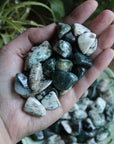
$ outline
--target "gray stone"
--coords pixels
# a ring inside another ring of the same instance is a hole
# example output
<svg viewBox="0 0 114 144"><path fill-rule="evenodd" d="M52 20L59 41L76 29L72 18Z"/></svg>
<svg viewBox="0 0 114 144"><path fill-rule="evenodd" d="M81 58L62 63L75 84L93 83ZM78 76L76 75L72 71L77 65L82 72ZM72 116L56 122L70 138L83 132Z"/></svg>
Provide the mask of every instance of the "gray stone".
<svg viewBox="0 0 114 144"><path fill-rule="evenodd" d="M73 115L77 120L81 120L87 118L87 113L86 112L82 110L77 110L79 111L75 111Z"/></svg>
<svg viewBox="0 0 114 144"><path fill-rule="evenodd" d="M48 94L43 98L41 102L44 106L46 109L55 109L59 107L60 107L61 104L60 103L55 92L54 91L50 91L52 92L48 92L50 93Z"/></svg>
<svg viewBox="0 0 114 144"><path fill-rule="evenodd" d="M14 86L15 92L25 98L27 98L29 93L31 93L31 90L28 88L24 88L19 79L18 78L18 74L16 74L15 78L15 82Z"/></svg>
<svg viewBox="0 0 114 144"><path fill-rule="evenodd" d="M46 115L46 111L43 105L34 97L29 97L26 102L24 106L24 111L31 115L36 116L45 116Z"/></svg>
<svg viewBox="0 0 114 144"><path fill-rule="evenodd" d="M53 49L54 51L58 53L58 54L64 58L67 58L71 56L72 54L72 47L70 43L66 41L62 40L58 40L60 41L57 41Z"/></svg>

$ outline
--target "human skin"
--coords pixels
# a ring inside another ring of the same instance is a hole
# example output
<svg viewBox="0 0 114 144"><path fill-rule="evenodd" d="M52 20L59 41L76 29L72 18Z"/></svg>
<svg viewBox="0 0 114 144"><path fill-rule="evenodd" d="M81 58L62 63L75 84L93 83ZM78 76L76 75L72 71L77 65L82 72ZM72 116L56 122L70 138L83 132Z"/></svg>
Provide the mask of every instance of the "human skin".
<svg viewBox="0 0 114 144"><path fill-rule="evenodd" d="M47 114L43 117L39 117L31 116L26 113L22 110L25 101L22 97L15 93L13 87L15 74L23 71L24 60L23 59L24 55L29 51L32 46L37 45L46 40L50 40L53 36L56 30L56 24L52 24L47 26L43 28L31 28L6 45L0 49L0 144L14 144L21 140L24 137L46 128L56 121L73 106L73 105L81 96L84 92L96 79L100 74L109 64L114 57L114 50L110 49L114 42L114 25L110 25L114 19L114 13L109 10L105 10L100 14L92 21L89 23L88 28L93 32L97 34L98 40L98 46L96 52L90 57L93 61L93 65L87 72L82 79L78 81L68 93L63 96L59 98L61 105L62 106L54 110L47 110ZM88 19L98 6L97 2L94 0L88 0L79 6L68 16L62 21L71 25L76 22L82 24Z"/></svg>

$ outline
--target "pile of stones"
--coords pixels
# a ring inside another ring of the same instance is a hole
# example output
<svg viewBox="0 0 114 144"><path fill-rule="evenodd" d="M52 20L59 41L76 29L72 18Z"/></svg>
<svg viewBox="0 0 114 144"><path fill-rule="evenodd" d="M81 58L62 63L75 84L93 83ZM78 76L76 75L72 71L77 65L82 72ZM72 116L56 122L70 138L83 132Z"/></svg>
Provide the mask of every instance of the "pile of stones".
<svg viewBox="0 0 114 144"><path fill-rule="evenodd" d="M44 130L36 133L30 136L33 141L37 141L38 143L39 144L97 144L104 141L105 139L109 137L112 133L108 124L114 121L114 97L112 91L106 86L110 84L109 83L108 79L102 79L95 81L92 85L82 96L75 104L70 110L70 111L65 114L55 123L51 126Z"/></svg>
<svg viewBox="0 0 114 144"><path fill-rule="evenodd" d="M79 80L82 78L82 77L86 72L88 68L92 66L92 62L90 58L87 56L89 56L95 51L97 47L97 43L96 34L92 33L89 29L84 26L80 24L76 23L71 27L70 25L62 23L58 23L57 30L57 36L55 42L54 41L52 45L47 41L45 41L39 45L37 46L32 47L30 51L28 53L25 60L25 65L23 73L17 73L15 77L15 83L14 88L16 92L24 98L27 99L23 109L24 109L25 112L35 116L42 116L46 115L46 109L55 109L59 107L61 105L58 98L59 95L63 95L67 93L70 88Z"/></svg>

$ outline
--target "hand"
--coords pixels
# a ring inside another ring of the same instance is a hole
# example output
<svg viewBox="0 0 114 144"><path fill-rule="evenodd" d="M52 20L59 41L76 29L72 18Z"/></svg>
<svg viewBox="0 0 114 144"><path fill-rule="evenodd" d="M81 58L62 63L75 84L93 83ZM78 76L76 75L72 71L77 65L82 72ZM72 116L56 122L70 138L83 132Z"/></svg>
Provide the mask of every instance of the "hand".
<svg viewBox="0 0 114 144"><path fill-rule="evenodd" d="M31 28L6 45L0 50L0 132L0 143L14 144L15 143L22 139L22 138L35 132L46 128L57 120L66 112L70 109L73 105L81 96L84 92L95 80L100 74L108 65L114 57L114 51L110 48L114 42L114 25L109 26L114 19L114 13L108 10L105 10L92 21L88 26L88 27L92 32L96 33L99 38L98 47L95 53L91 57L93 61L94 65L90 68L82 79L76 83L70 91L65 95L60 97L61 107L55 110L47 111L46 116L42 117L34 117L27 114L23 112L22 108L25 102L26 101L14 92L13 86L15 74L23 71L23 67L24 63L23 59L23 55L27 53L33 45L37 45L45 40L49 40L53 35L56 29L56 24L52 24L43 28ZM76 22L81 24L85 22L91 15L97 7L97 2L93 0L88 0L79 6L68 16L63 21L71 25Z"/></svg>

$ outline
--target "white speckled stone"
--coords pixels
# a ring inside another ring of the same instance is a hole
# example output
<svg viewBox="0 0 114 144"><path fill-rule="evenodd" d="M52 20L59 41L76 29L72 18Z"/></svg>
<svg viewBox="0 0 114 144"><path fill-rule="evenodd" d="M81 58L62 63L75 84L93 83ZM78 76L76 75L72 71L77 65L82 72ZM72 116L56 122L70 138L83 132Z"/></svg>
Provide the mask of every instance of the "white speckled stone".
<svg viewBox="0 0 114 144"><path fill-rule="evenodd" d="M91 47L94 43L96 39L96 34L92 33L83 33L83 34L79 36L78 40L78 44L80 49L83 54L88 54L90 49L91 49Z"/></svg>
<svg viewBox="0 0 114 144"><path fill-rule="evenodd" d="M33 65L30 71L29 79L29 83L30 87L33 91L35 91L39 89L40 89L40 80L42 79L43 75L42 67L41 63L38 62L37 64Z"/></svg>
<svg viewBox="0 0 114 144"><path fill-rule="evenodd" d="M75 36L78 36L86 32L90 32L90 30L84 26L78 23L74 23L73 27L73 31Z"/></svg>
<svg viewBox="0 0 114 144"><path fill-rule="evenodd" d="M87 117L87 113L86 112L82 110L79 110L74 112L74 117L79 120L85 119Z"/></svg>
<svg viewBox="0 0 114 144"><path fill-rule="evenodd" d="M72 129L69 124L69 121L65 120L60 122L62 123L61 124L66 132L69 134L73 133L72 132Z"/></svg>
<svg viewBox="0 0 114 144"><path fill-rule="evenodd" d="M43 105L34 97L29 97L26 102L24 106L24 111L30 114L30 115L37 116L45 116L46 115L46 111Z"/></svg>
<svg viewBox="0 0 114 144"><path fill-rule="evenodd" d="M55 109L59 107L60 107L60 103L55 92L54 91L50 91L52 92L49 92L49 94L45 96L41 102L44 106L46 109Z"/></svg>
<svg viewBox="0 0 114 144"><path fill-rule="evenodd" d="M98 97L94 103L95 104L91 105L91 108L95 111L97 111L97 113L103 113L104 110L106 106L106 102L103 98L99 97Z"/></svg>
<svg viewBox="0 0 114 144"><path fill-rule="evenodd" d="M94 42L95 43L93 43L86 54L88 56L89 56L93 53L94 53L97 48L97 44L98 42L96 38Z"/></svg>
<svg viewBox="0 0 114 144"><path fill-rule="evenodd" d="M97 113L96 111L92 110L90 111L89 111L88 115L89 115L93 122L96 127L100 127L105 125L106 122L105 117L103 113Z"/></svg>

